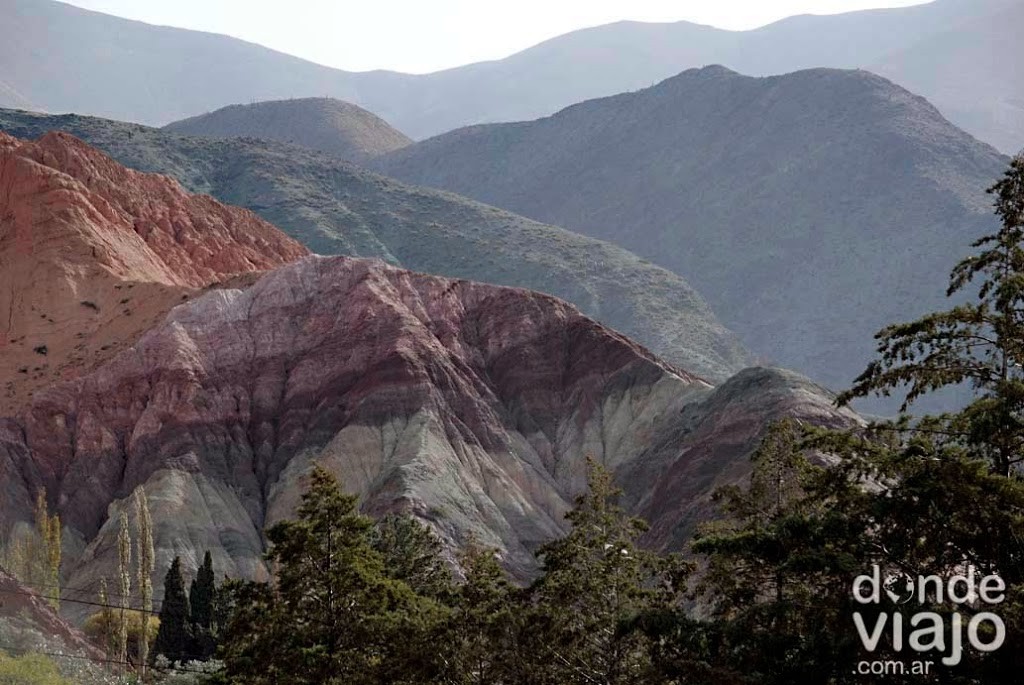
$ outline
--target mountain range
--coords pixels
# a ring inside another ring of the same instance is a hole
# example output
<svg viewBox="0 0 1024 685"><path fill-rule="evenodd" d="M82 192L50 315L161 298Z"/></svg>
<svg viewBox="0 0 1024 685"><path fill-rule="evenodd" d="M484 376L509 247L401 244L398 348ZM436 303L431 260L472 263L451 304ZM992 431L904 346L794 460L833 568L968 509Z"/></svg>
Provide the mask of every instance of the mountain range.
<svg viewBox="0 0 1024 685"><path fill-rule="evenodd" d="M952 125L928 101L870 72L816 69L774 77L746 77L718 66L689 70L643 91L583 102L537 121L472 126L429 139L374 160L372 167L404 181L441 188L621 245L687 278L750 349L777 364L797 369L834 388L847 387L873 356L872 334L887 324L918 316L943 305L946 276L973 240L996 226L985 190L1006 168L1007 158Z"/></svg>
<svg viewBox="0 0 1024 685"><path fill-rule="evenodd" d="M429 273L539 290L576 304L583 312L641 342L667 360L711 380L719 382L750 363L752 358L734 335L719 322L702 297L680 277L614 245L542 224L448 193L409 186L353 166L338 159L296 146L250 139L215 140L182 136L136 125L78 116L49 117L32 113L0 110L0 130L22 138L34 138L55 130L71 132L131 168L171 175L190 191L209 194L224 202L246 207L318 253L380 258L390 263Z"/></svg>
<svg viewBox="0 0 1024 685"><path fill-rule="evenodd" d="M35 273L64 271L75 297L110 289L114 298L146 283L198 288L158 315L155 323L98 363L42 387L0 419L1 530L5 535L26 525L36 491L44 489L64 528L64 580L76 592L88 592L116 574L118 521L138 486L145 486L152 511L158 569L179 555L190 570L209 549L219 570L235 577L265 578L263 529L292 512L313 461L336 472L369 514L405 510L431 526L451 550L472 538L500 549L503 563L522 578L535 570L534 549L565 530L564 513L585 484L583 461L589 454L612 469L625 487L625 504L654 521L648 545L677 550L710 506L709 493L717 485L741 478L748 468L747 456L770 421L786 416L835 427L859 421L851 411L834 409L831 394L797 374L775 369L749 368L717 387L659 358L563 301L537 292L416 273L375 260L313 256L257 216L184 191L169 177L131 171L67 134L52 133L33 143L4 138L6 192L0 214L17 257L35 265L10 290L24 294ZM82 268L74 248L83 243L96 252L91 268ZM59 329L81 324L57 310L49 323ZM128 306L114 309L109 327L136 316ZM16 317L10 332L17 337L34 323ZM79 619L92 609L74 602L65 612Z"/></svg>
<svg viewBox="0 0 1024 685"><path fill-rule="evenodd" d="M331 96L365 107L416 140L469 124L537 118L582 100L646 87L689 68L718 63L749 75L769 75L816 67L863 68L876 72L930 99L958 126L1009 154L1024 148L1024 49L1014 30L1024 23L1024 6L1017 0L940 0L917 6L831 15L792 17L752 31L732 32L686 22L659 24L623 22L568 33L505 58L423 75L378 71L355 73L329 68L229 37L130 21L47 0L6 0L0 6L0 105L61 113L70 111L158 125L241 102Z"/></svg>

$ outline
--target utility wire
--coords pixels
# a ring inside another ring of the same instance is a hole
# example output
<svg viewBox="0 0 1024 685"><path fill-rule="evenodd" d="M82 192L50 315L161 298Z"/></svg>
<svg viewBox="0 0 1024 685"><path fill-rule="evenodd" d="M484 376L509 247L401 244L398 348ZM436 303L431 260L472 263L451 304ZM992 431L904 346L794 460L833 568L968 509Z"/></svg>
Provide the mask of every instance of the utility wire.
<svg viewBox="0 0 1024 685"><path fill-rule="evenodd" d="M63 601L90 606L94 606L107 609L119 610L124 609L142 614L155 615L159 616L159 611L148 611L141 609L134 609L130 607L122 607L118 605L106 604L81 600L67 599L61 599ZM0 593L32 597L45 600L54 600L59 599L54 597L26 591L5 589L0 588ZM115 662L118 663L126 663L124 662Z"/></svg>
<svg viewBox="0 0 1024 685"><path fill-rule="evenodd" d="M98 589L72 588L60 585L52 584L31 582L22 584L34 587L39 587L56 589L62 593L67 592L78 594L98 594ZM141 602L142 598L141 595L135 594L124 595L117 593L113 593L107 592L108 597L119 598L126 597L129 599L135 599ZM152 599L153 604L162 604L163 600ZM65 600L73 602L77 600L68 598ZM119 606L114 606L114 608L122 608Z"/></svg>
<svg viewBox="0 0 1024 685"><path fill-rule="evenodd" d="M45 600L61 602L60 601L70 602L78 604L118 610L123 609L145 614L155 615L159 615L160 611L154 611L142 609L137 609L130 606L126 607L122 607L118 605L106 604L96 602L51 596L26 591L5 589L0 588L0 593L19 595L33 597Z"/></svg>

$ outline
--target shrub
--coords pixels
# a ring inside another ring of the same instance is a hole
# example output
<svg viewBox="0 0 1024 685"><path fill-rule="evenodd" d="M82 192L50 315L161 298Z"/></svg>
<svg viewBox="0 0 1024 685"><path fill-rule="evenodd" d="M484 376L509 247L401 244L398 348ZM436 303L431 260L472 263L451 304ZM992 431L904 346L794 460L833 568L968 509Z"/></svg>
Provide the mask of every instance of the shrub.
<svg viewBox="0 0 1024 685"><path fill-rule="evenodd" d="M54 662L47 655L37 654L27 654L20 656L12 656L0 651L0 683L7 685L71 685L70 681L63 678Z"/></svg>

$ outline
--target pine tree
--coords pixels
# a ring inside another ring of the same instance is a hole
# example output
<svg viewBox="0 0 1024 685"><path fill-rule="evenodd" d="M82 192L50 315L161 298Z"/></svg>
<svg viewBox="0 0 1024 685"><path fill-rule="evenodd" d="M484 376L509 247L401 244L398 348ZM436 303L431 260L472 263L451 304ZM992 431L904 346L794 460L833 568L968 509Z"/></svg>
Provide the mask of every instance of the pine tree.
<svg viewBox="0 0 1024 685"><path fill-rule="evenodd" d="M192 582L189 593L190 615L190 630L192 634L193 642L192 657L198 660L207 660L213 656L216 647L213 618L216 593L215 577L212 564L212 555L208 550L204 556L203 564L198 568L196 577Z"/></svg>
<svg viewBox="0 0 1024 685"><path fill-rule="evenodd" d="M912 322L889 326L877 334L879 356L838 400L843 403L872 394L887 395L905 390L904 413L920 397L938 389L963 384L973 390L973 399L963 410L921 418L903 415L896 421L874 424L871 439L864 439L847 454L868 453L877 443L889 441L883 457L871 460L876 476L867 469L857 477L893 484L875 503L873 536L895 564L933 574L968 564L998 574L1011 589L1009 599L999 607L1007 629L1007 645L976 666L992 682L1018 675L1023 665L1024 594L1014 589L1024 584L1024 484L1021 478L1024 461L1024 155L1012 160L1002 179L989 188L1000 229L975 241L976 253L960 261L951 274L947 295L966 297L966 303ZM970 672L971 666L961 665L959 672Z"/></svg>
<svg viewBox="0 0 1024 685"><path fill-rule="evenodd" d="M833 683L837 670L855 658L855 636L848 628L852 609L849 593L850 574L857 575L859 566L870 563L866 493L861 489L850 462L830 470L810 464L803 431L790 419L771 425L751 459L753 470L748 484L722 487L713 495L724 517L700 527L691 548L705 557L706 569L697 590L713 621L709 626L684 619L680 623L691 632L703 632L703 643L691 641L685 633L676 634L675 662L709 662L708 670L726 681L743 673L755 682L781 685L798 679L807 685Z"/></svg>
<svg viewBox="0 0 1024 685"><path fill-rule="evenodd" d="M675 605L681 600L690 567L675 556L662 557L640 548L638 542L647 525L640 519L629 517L617 502L622 492L614 486L609 471L588 458L588 491L577 499L574 509L566 515L573 527L567 536L540 548L543 574L531 589L534 606L528 624L532 633L529 651L540 668L527 679L541 683L623 685L655 683L649 647L636 621L646 612Z"/></svg>
<svg viewBox="0 0 1024 685"><path fill-rule="evenodd" d="M442 555L443 548L441 542L431 530L407 514L388 514L377 521L371 532L371 545L383 555L387 572L391 578L405 582L418 594L438 598L448 595L452 588L452 575Z"/></svg>
<svg viewBox="0 0 1024 685"><path fill-rule="evenodd" d="M877 333L879 356L840 398L841 403L872 394L886 395L906 387L903 411L924 394L949 386L969 383L977 397L966 409L929 425L928 429L968 448L975 457L989 461L994 471L1007 477L1024 459L1024 156L1015 157L1003 178L987 191L995 197L995 212L1001 221L1000 231L978 239L973 245L981 251L961 261L952 271L947 295L969 294L972 286L977 288L969 302L910 322L890 326Z"/></svg>
<svg viewBox="0 0 1024 685"><path fill-rule="evenodd" d="M153 648L154 656L162 655L172 662L184 662L192 656L187 652L191 637L189 627L191 620L188 601L185 591L185 582L182 574L180 557L175 557L164 579L164 595L159 616L160 624Z"/></svg>
<svg viewBox="0 0 1024 685"><path fill-rule="evenodd" d="M266 532L271 546L266 559L277 572L274 584L252 583L232 586L233 616L222 642L222 652L230 682L251 685L279 685L333 683L356 685L387 682L414 683L435 682L436 663L424 637L435 622L436 605L418 596L404 583L388 577L382 556L370 545L371 520L357 512L356 497L342 493L335 478L318 466L313 471L296 520L279 523Z"/></svg>
<svg viewBox="0 0 1024 685"><path fill-rule="evenodd" d="M439 649L451 650L445 656L448 663L444 682L456 685L495 685L512 682L516 673L516 656L519 632L524 628L518 608L522 593L514 587L499 564L494 551L471 542L459 559L466 580L458 588L452 613L449 617L438 645Z"/></svg>

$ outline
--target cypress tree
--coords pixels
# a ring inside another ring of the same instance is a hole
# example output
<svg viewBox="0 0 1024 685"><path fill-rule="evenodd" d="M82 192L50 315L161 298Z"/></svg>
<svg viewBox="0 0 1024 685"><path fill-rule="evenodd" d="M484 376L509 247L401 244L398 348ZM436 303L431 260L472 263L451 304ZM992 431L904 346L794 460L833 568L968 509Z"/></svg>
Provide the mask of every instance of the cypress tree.
<svg viewBox="0 0 1024 685"><path fill-rule="evenodd" d="M183 661L187 658L190 638L189 623L189 603L186 595L185 584L181 569L180 557L175 557L165 577L164 586L165 590L160 615L160 627L153 648L153 655L164 655L170 662Z"/></svg>
<svg viewBox="0 0 1024 685"><path fill-rule="evenodd" d="M204 561L191 585L189 595L189 601L191 612L191 626L194 639L194 647L192 651L194 657L202 660L206 660L213 656L216 647L213 632L213 611L216 589L211 552L207 551L204 557Z"/></svg>

